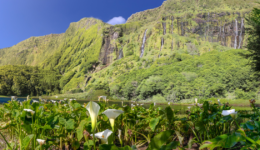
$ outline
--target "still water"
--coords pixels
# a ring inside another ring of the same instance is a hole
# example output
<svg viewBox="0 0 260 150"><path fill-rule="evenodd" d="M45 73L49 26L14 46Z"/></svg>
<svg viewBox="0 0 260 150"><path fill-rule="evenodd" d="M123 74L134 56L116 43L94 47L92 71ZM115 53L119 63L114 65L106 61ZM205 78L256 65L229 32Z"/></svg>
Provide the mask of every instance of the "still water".
<svg viewBox="0 0 260 150"><path fill-rule="evenodd" d="M188 107L191 107L192 110L193 105L172 105L171 103L170 107L177 111L179 111L179 114L184 114L188 109ZM122 105L122 102L118 101L110 101L106 103L108 104L106 105L110 106L114 104L116 104L120 106L128 105L130 106L133 102L128 101L124 101ZM251 110L251 108L247 106L234 106L231 108L238 110ZM0 104L2 103L6 103L12 99L9 97L0 97ZM168 106L170 105L162 104L156 104L155 108L156 107L161 107L163 109ZM90 101L84 100L78 100L77 102L81 104L83 104L88 102ZM18 97L17 101L23 101L27 99L26 97ZM146 108L149 108L150 104L146 104L145 102L142 106ZM33 98L33 100L40 100L37 98Z"/></svg>

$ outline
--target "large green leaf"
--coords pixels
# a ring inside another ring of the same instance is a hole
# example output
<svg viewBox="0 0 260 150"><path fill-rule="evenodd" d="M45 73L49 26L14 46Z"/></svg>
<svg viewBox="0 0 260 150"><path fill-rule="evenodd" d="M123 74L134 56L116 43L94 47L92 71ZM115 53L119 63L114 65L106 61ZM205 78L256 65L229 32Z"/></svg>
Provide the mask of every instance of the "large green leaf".
<svg viewBox="0 0 260 150"><path fill-rule="evenodd" d="M175 131L176 134L179 140L180 144L182 144L182 143L184 139L184 138L180 133L179 131Z"/></svg>
<svg viewBox="0 0 260 150"><path fill-rule="evenodd" d="M148 149L146 150L158 150L166 143L169 138L173 133L173 131L166 131L162 132L158 134L153 138L148 146Z"/></svg>
<svg viewBox="0 0 260 150"><path fill-rule="evenodd" d="M70 120L66 121L65 125L65 129L69 130L73 130L74 128L74 120L72 119L68 119Z"/></svg>
<svg viewBox="0 0 260 150"><path fill-rule="evenodd" d="M34 136L34 134L33 134L26 136L22 141L22 149L27 149L28 145L29 147L30 142Z"/></svg>
<svg viewBox="0 0 260 150"><path fill-rule="evenodd" d="M82 120L79 125L77 129L76 128L77 136L78 141L80 141L83 137L84 128L87 123L87 120Z"/></svg>
<svg viewBox="0 0 260 150"><path fill-rule="evenodd" d="M149 124L150 127L152 131L154 131L156 127L159 122L160 119L158 118L152 118Z"/></svg>
<svg viewBox="0 0 260 150"><path fill-rule="evenodd" d="M129 146L127 146L118 148L120 150L131 150L133 149Z"/></svg>
<svg viewBox="0 0 260 150"><path fill-rule="evenodd" d="M218 147L225 148L231 148L237 144L238 142L243 141L244 141L244 139L241 135L240 133L236 132L230 135L224 134L216 137L216 138L203 142L203 145L200 146L200 149L207 148L210 150L214 150L213 149Z"/></svg>
<svg viewBox="0 0 260 150"><path fill-rule="evenodd" d="M102 144L100 145L99 146L99 150L118 150L118 146L117 148L114 144Z"/></svg>
<svg viewBox="0 0 260 150"><path fill-rule="evenodd" d="M171 123L173 118L173 112L170 106L169 106L165 108L166 116L169 122Z"/></svg>
<svg viewBox="0 0 260 150"><path fill-rule="evenodd" d="M66 123L66 119L62 117L59 117L59 123L63 125Z"/></svg>
<svg viewBox="0 0 260 150"><path fill-rule="evenodd" d="M166 145L164 145L159 149L162 150L169 150L176 149L179 145L180 147L180 143L176 141L174 141Z"/></svg>

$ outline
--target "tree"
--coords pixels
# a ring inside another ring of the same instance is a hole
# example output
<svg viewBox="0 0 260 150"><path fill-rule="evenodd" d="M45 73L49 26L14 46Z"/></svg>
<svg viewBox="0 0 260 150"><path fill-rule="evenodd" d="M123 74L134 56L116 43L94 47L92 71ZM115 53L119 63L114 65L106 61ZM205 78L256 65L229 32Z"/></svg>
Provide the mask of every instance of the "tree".
<svg viewBox="0 0 260 150"><path fill-rule="evenodd" d="M251 59L251 63L252 67L255 71L260 71L260 9L256 8L254 8L250 14L246 19L248 23L249 26L246 30L249 36L248 38L248 42L247 47L250 52L251 53L246 55L246 57Z"/></svg>

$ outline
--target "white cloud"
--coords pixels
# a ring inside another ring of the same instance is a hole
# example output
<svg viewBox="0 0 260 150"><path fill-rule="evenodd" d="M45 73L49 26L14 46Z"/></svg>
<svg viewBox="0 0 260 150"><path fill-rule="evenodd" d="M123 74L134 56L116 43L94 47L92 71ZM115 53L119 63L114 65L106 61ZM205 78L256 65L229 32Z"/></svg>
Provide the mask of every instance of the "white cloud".
<svg viewBox="0 0 260 150"><path fill-rule="evenodd" d="M117 17L115 17L109 20L107 23L113 25L120 24L124 24L126 21L126 19L121 16Z"/></svg>

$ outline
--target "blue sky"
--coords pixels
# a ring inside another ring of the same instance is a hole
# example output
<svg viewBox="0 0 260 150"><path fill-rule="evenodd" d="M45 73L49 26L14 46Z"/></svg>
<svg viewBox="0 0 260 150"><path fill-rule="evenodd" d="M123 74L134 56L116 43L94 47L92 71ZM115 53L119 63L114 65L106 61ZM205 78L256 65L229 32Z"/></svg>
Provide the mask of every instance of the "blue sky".
<svg viewBox="0 0 260 150"><path fill-rule="evenodd" d="M128 18L131 14L148 9L154 8L160 6L164 0L0 0L0 48L10 47L32 36L40 36L49 34L54 33L61 33L65 32L71 22L76 22L85 17L92 17L100 19L106 22L115 23L115 20L122 22ZM115 19L111 21L112 17Z"/></svg>

